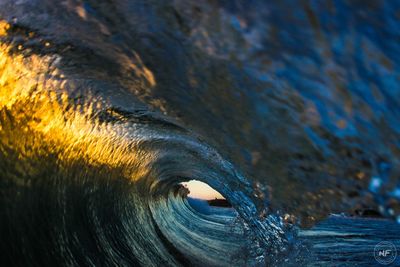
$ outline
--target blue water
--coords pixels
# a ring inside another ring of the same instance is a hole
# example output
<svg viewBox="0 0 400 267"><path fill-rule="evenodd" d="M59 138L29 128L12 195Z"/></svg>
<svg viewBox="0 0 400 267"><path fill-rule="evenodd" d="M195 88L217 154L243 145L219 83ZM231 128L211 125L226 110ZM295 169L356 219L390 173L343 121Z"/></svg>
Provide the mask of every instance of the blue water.
<svg viewBox="0 0 400 267"><path fill-rule="evenodd" d="M0 0L0 236L7 241L0 245L0 261L9 266L176 266L371 266L379 264L374 255L375 246L383 240L399 247L400 197L400 75L400 1L290 1L215 1L67 0ZM221 209L188 199L181 183L190 180L203 181L221 193L232 205L233 209ZM398 256L391 265L400 265Z"/></svg>

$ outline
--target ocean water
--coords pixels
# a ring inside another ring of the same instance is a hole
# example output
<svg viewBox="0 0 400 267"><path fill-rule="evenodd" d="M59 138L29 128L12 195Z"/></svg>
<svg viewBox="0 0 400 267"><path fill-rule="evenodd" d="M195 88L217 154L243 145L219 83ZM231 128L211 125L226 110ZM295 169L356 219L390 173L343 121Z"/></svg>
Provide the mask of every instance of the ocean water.
<svg viewBox="0 0 400 267"><path fill-rule="evenodd" d="M385 257L375 254L380 242L390 242L392 253L400 248L400 164L400 57L400 1L244 1L64 0L0 0L0 234L2 238L0 262L7 266L378 266ZM192 180L205 182L222 194L233 205L232 209L210 207L187 199L187 191L179 184ZM400 265L399 255L386 265Z"/></svg>

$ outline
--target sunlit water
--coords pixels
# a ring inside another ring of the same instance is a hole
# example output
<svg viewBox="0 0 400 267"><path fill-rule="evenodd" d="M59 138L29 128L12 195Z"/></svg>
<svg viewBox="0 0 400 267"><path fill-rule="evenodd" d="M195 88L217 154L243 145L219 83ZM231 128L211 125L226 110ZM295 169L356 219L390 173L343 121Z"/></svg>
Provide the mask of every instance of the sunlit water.
<svg viewBox="0 0 400 267"><path fill-rule="evenodd" d="M106 1L0 0L0 235L3 239L1 261L8 265L29 266L57 265L158 266L193 265L226 266L239 265L375 265L374 246L383 239L399 246L400 197L399 166L400 145L399 30L400 3L396 1L270 1L149 1L118 0ZM189 201L180 183L196 179L209 184L232 204L233 209L220 209ZM355 219L346 216L372 214L384 219ZM326 218L333 213L343 215Z"/></svg>

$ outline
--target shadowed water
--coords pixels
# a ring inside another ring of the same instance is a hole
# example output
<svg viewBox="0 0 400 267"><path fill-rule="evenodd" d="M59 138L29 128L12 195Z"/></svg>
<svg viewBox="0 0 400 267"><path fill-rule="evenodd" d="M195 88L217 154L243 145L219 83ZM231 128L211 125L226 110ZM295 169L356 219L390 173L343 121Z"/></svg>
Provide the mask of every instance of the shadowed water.
<svg viewBox="0 0 400 267"><path fill-rule="evenodd" d="M388 239L398 246L400 213L399 152L400 145L399 30L400 5L398 1L162 1L112 0L104 1L0 0L0 229L3 239L1 261L16 266L92 265L121 266L139 265L146 266L204 265L211 266L247 265L374 265L373 245ZM221 193L234 207L230 212L202 207L201 213L188 203L185 190L178 184L190 180L203 181ZM345 216L325 218L332 213L351 215L373 214L386 220L353 219Z"/></svg>

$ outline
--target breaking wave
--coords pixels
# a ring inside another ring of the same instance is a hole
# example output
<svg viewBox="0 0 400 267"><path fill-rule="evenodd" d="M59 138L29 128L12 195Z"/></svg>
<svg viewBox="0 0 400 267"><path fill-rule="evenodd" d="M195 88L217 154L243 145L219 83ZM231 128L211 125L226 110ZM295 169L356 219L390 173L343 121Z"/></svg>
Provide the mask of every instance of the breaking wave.
<svg viewBox="0 0 400 267"><path fill-rule="evenodd" d="M1 261L9 265L24 266L85 265L128 266L134 265L157 266L196 265L200 266L273 265L301 260L295 256L297 226L310 226L334 212L362 213L366 209L372 209L382 217L399 218L398 155L399 100L393 79L399 69L396 61L385 54L399 49L395 46L386 47L372 36L366 37L363 49L377 52L377 58L368 59L365 55L355 56L351 66L343 59L349 52L339 40L326 42L324 17L343 21L320 6L320 13L304 4L304 17L282 20L279 3L262 6L269 15L255 11L262 3L247 8L239 4L209 3L198 4L186 1L164 4L154 1L23 1L2 0L0 6L0 220L1 248ZM197 179L213 187L231 203L234 210L215 210L209 213L198 212L189 202L181 182ZM375 79L365 95L361 92L365 79L389 70L386 82ZM290 43L284 32L316 42L312 45ZM338 22L336 33L352 40L353 32ZM383 68L366 68L363 60L374 62ZM355 5L337 7L346 11L359 10ZM267 40L259 33L268 29ZM367 19L372 29L380 27ZM300 36L292 28L298 24ZM320 66L326 67L321 74L318 70ZM290 20L306 22L291 24ZM281 27L288 31L275 32Z"/></svg>

